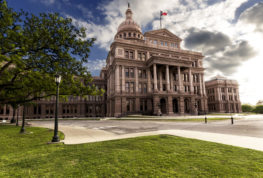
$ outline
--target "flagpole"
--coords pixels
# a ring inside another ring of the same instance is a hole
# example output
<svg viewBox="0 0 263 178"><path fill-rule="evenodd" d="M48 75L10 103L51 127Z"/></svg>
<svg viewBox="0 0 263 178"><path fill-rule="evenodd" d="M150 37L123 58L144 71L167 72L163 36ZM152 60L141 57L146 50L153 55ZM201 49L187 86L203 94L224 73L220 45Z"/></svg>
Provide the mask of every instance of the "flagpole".
<svg viewBox="0 0 263 178"><path fill-rule="evenodd" d="M162 24L161 20L163 19L161 19L162 13L162 11L160 11L160 29L162 29Z"/></svg>

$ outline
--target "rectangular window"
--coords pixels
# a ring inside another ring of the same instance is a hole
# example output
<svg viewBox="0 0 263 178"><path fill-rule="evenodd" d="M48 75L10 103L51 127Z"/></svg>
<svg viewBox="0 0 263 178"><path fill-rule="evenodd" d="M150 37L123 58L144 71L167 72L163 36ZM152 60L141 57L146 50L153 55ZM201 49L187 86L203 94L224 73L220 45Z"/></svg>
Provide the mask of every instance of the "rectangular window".
<svg viewBox="0 0 263 178"><path fill-rule="evenodd" d="M168 44L169 43L165 42L165 46L168 46Z"/></svg>
<svg viewBox="0 0 263 178"><path fill-rule="evenodd" d="M146 59L146 54L144 53L142 53L142 61L145 61Z"/></svg>
<svg viewBox="0 0 263 178"><path fill-rule="evenodd" d="M147 78L146 71L147 70L142 70L142 78Z"/></svg>
<svg viewBox="0 0 263 178"><path fill-rule="evenodd" d="M134 83L132 81L130 84L130 93L134 93Z"/></svg>
<svg viewBox="0 0 263 178"><path fill-rule="evenodd" d="M139 83L139 88L138 86L139 90L139 93L142 93L142 85L143 84Z"/></svg>
<svg viewBox="0 0 263 178"><path fill-rule="evenodd" d="M142 70L140 69L139 68L138 73L139 78L142 78Z"/></svg>
<svg viewBox="0 0 263 178"><path fill-rule="evenodd" d="M128 92L129 92L129 83L127 81L125 84L125 91Z"/></svg>
<svg viewBox="0 0 263 178"><path fill-rule="evenodd" d="M157 44L157 40L154 40L153 42L156 46Z"/></svg>
<svg viewBox="0 0 263 178"><path fill-rule="evenodd" d="M131 76L129 77L134 78L134 69L132 68L129 69L130 75Z"/></svg>
<svg viewBox="0 0 263 178"><path fill-rule="evenodd" d="M128 59L134 59L134 54L131 50L130 52L130 58Z"/></svg>
<svg viewBox="0 0 263 178"><path fill-rule="evenodd" d="M138 59L141 60L142 59L141 54L142 53L138 53Z"/></svg>
<svg viewBox="0 0 263 178"><path fill-rule="evenodd" d="M177 85L174 85L174 91L177 91Z"/></svg>
<svg viewBox="0 0 263 178"><path fill-rule="evenodd" d="M162 47L164 44L162 40L161 43Z"/></svg>
<svg viewBox="0 0 263 178"><path fill-rule="evenodd" d="M125 76L128 77L129 77L129 69L127 68L125 68Z"/></svg>
<svg viewBox="0 0 263 178"><path fill-rule="evenodd" d="M129 51L125 51L125 58L127 58L128 60L129 56Z"/></svg>
<svg viewBox="0 0 263 178"><path fill-rule="evenodd" d="M146 93L147 93L147 84L142 85L145 86L143 88L143 92Z"/></svg>

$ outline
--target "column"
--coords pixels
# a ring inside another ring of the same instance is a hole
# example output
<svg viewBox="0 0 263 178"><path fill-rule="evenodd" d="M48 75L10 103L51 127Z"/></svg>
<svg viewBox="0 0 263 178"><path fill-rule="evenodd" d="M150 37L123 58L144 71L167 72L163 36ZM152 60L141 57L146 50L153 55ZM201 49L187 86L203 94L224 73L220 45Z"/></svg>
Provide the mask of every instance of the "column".
<svg viewBox="0 0 263 178"><path fill-rule="evenodd" d="M119 67L120 66L116 65L115 72L115 92L118 93L120 92L120 87L119 72Z"/></svg>
<svg viewBox="0 0 263 178"><path fill-rule="evenodd" d="M170 73L170 92L174 92L174 88L173 79L174 81L173 73Z"/></svg>
<svg viewBox="0 0 263 178"><path fill-rule="evenodd" d="M151 86L151 75L150 70L151 69L147 68L147 88L148 92L147 90L148 93L151 92L152 87Z"/></svg>
<svg viewBox="0 0 263 178"><path fill-rule="evenodd" d="M122 114L125 114L127 111L126 101L126 97L122 97L121 104L122 102L121 106L122 110Z"/></svg>
<svg viewBox="0 0 263 178"><path fill-rule="evenodd" d="M160 98L158 96L154 96L153 99L153 114L155 115L159 115L160 113L160 105L159 107L160 103Z"/></svg>
<svg viewBox="0 0 263 178"><path fill-rule="evenodd" d="M193 93L193 86L192 73L191 68L189 68L189 74L187 75L189 75L190 89L190 93Z"/></svg>
<svg viewBox="0 0 263 178"><path fill-rule="evenodd" d="M168 115L173 115L174 114L173 111L173 107L172 96L168 96L167 104L167 108L168 112L167 111Z"/></svg>
<svg viewBox="0 0 263 178"><path fill-rule="evenodd" d="M122 66L122 93L125 93L125 68L126 67Z"/></svg>
<svg viewBox="0 0 263 178"><path fill-rule="evenodd" d="M162 72L163 71L159 70L159 81L160 87L160 91L163 91L162 80Z"/></svg>
<svg viewBox="0 0 263 178"><path fill-rule="evenodd" d="M170 90L170 80L169 77L170 79L169 74L169 65L166 65L166 81L167 89L168 93Z"/></svg>
<svg viewBox="0 0 263 178"><path fill-rule="evenodd" d="M180 97L178 103L179 101L178 105L179 103L179 114L183 115L184 113L184 97Z"/></svg>
<svg viewBox="0 0 263 178"><path fill-rule="evenodd" d="M177 67L178 75L178 79L179 87L178 88L179 92L182 92L183 91L182 87L183 89L181 75L180 66Z"/></svg>
<svg viewBox="0 0 263 178"><path fill-rule="evenodd" d="M203 93L205 97L206 95L205 84L204 79L204 75L202 73L201 75L202 82L203 86L202 84L203 88Z"/></svg>
<svg viewBox="0 0 263 178"><path fill-rule="evenodd" d="M138 98L135 98L135 110L136 112L140 112L140 98L136 97Z"/></svg>
<svg viewBox="0 0 263 178"><path fill-rule="evenodd" d="M203 95L203 91L202 80L202 75L200 74L198 74L199 81L200 87L200 95L202 96Z"/></svg>
<svg viewBox="0 0 263 178"><path fill-rule="evenodd" d="M135 93L138 93L138 69L136 66L135 71Z"/></svg>
<svg viewBox="0 0 263 178"><path fill-rule="evenodd" d="M150 57L150 55L149 51L147 51L146 56L146 62Z"/></svg>
<svg viewBox="0 0 263 178"><path fill-rule="evenodd" d="M115 108L114 117L119 117L121 114L121 98L120 97L116 97L115 100L114 105L115 103L115 107L113 108Z"/></svg>
<svg viewBox="0 0 263 178"><path fill-rule="evenodd" d="M153 68L154 78L154 90L155 92L158 91L157 84L157 73L156 64L153 64Z"/></svg>
<svg viewBox="0 0 263 178"><path fill-rule="evenodd" d="M138 51L136 50L134 51L135 55L134 53L134 59L137 60L138 55Z"/></svg>

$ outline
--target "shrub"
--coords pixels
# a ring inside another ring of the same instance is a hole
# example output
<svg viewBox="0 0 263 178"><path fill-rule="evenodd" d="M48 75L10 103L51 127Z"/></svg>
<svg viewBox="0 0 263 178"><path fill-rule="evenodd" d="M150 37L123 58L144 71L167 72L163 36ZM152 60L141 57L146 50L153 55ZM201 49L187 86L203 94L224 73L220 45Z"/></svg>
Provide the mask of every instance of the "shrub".
<svg viewBox="0 0 263 178"><path fill-rule="evenodd" d="M252 108L254 107L248 104L243 104L242 107L242 112L252 112L254 108Z"/></svg>
<svg viewBox="0 0 263 178"><path fill-rule="evenodd" d="M263 114L263 105L257 105L253 111L254 112L258 113Z"/></svg>

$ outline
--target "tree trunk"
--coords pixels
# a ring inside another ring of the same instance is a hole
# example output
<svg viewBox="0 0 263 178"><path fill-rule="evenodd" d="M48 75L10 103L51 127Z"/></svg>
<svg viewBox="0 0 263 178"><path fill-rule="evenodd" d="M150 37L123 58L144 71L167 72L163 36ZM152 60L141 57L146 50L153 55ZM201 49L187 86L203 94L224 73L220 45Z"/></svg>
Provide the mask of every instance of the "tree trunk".
<svg viewBox="0 0 263 178"><path fill-rule="evenodd" d="M24 104L23 109L23 113L22 122L22 126L20 132L21 133L25 133L25 112L26 108Z"/></svg>
<svg viewBox="0 0 263 178"><path fill-rule="evenodd" d="M16 123L15 117L16 113L16 108L12 106L13 110L13 116L10 122L11 123Z"/></svg>
<svg viewBox="0 0 263 178"><path fill-rule="evenodd" d="M16 126L19 126L19 106L17 109L17 113Z"/></svg>

